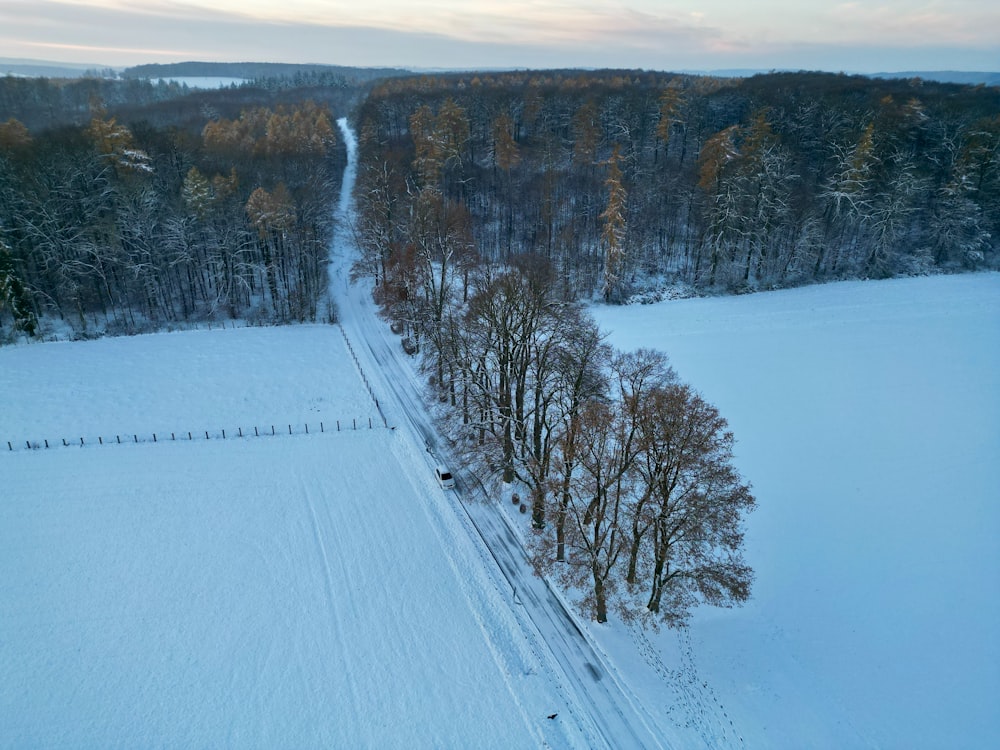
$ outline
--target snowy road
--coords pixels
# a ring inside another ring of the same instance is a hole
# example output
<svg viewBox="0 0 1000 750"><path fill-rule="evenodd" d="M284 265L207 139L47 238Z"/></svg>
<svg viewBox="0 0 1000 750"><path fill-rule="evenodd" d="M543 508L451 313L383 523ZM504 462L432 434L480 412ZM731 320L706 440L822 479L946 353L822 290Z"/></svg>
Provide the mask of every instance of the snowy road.
<svg viewBox="0 0 1000 750"><path fill-rule="evenodd" d="M472 499L474 490L461 484L457 491L437 493L427 501L441 505L435 509L445 523L459 523L477 546L486 571L498 587L506 589L511 610L531 648L566 707L588 746L664 748L663 729L628 689L612 665L597 650L548 583L534 575L519 537L497 502L464 502L463 493ZM389 422L411 440L416 453L424 449L428 477L432 471L436 455L447 458L447 451L440 441L421 398L418 374L401 349L399 341L377 317L367 284L349 284L349 268L355 253L349 228L351 220L351 193L356 175L356 140L345 119L338 122L349 150L338 214L339 227L330 262L331 295L338 307L340 323Z"/></svg>

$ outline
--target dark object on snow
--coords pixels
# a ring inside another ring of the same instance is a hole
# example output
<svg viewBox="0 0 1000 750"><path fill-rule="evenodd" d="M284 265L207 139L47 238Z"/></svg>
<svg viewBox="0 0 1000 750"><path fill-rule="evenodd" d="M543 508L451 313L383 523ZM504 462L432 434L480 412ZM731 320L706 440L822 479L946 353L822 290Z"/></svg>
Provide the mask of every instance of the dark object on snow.
<svg viewBox="0 0 1000 750"><path fill-rule="evenodd" d="M526 513L527 509L527 505L523 503L521 503L519 507L519 511L523 514Z"/></svg>
<svg viewBox="0 0 1000 750"><path fill-rule="evenodd" d="M556 713L553 714L546 717L550 720L554 720L556 718L558 714Z"/></svg>

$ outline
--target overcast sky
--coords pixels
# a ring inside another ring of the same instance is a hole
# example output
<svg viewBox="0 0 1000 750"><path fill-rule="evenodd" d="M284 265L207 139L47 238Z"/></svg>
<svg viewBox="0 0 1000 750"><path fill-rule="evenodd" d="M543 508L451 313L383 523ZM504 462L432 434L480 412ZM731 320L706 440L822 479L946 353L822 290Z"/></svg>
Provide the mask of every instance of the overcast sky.
<svg viewBox="0 0 1000 750"><path fill-rule="evenodd" d="M0 56L122 67L141 63L195 60L292 62L419 68L495 68L612 67L674 70L743 68L879 72L922 70L1000 71L1000 3L995 0L868 0L860 3L829 0L391 0L0 0Z"/></svg>

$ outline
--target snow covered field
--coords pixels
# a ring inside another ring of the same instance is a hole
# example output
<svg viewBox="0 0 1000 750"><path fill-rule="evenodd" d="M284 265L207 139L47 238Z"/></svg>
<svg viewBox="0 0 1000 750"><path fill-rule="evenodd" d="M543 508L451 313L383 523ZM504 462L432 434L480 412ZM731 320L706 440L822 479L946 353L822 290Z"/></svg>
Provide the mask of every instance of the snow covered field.
<svg viewBox="0 0 1000 750"><path fill-rule="evenodd" d="M0 430L6 452L0 457L0 747L535 747L585 747L588 743L575 724L545 718L567 711L519 632L508 605L484 573L480 555L448 512L457 499L437 487L422 456L394 430L382 429L222 439L6 451L6 436L53 436L180 428L333 420L376 413L335 327L302 327L177 333L76 343L51 343L0 349Z"/></svg>
<svg viewBox="0 0 1000 750"><path fill-rule="evenodd" d="M357 376L341 333L334 327L295 326L280 328L207 330L73 342L60 342L0 349L0 392L4 407L0 411L0 437L4 442L58 438L122 434L221 429L235 432L238 426L292 425L300 432L306 423L364 420L378 412Z"/></svg>
<svg viewBox="0 0 1000 750"><path fill-rule="evenodd" d="M702 610L693 622L689 641L667 632L653 639L671 673L692 681L660 701L691 734L685 746L769 748L985 748L1000 738L1000 325L1000 274L984 274L871 282L850 282L732 298L695 299L593 311L617 348L656 347L668 353L677 372L720 409L736 435L737 466L753 484L759 504L748 525L747 558L758 574L751 603L739 610ZM602 637L621 663L628 657L630 645L611 632Z"/></svg>
<svg viewBox="0 0 1000 750"><path fill-rule="evenodd" d="M182 85L186 85L190 88L197 89L211 89L226 88L234 85L238 86L246 82L248 79L228 77L202 76L193 76L183 77L184 76L164 79L158 79L161 81L173 82Z"/></svg>

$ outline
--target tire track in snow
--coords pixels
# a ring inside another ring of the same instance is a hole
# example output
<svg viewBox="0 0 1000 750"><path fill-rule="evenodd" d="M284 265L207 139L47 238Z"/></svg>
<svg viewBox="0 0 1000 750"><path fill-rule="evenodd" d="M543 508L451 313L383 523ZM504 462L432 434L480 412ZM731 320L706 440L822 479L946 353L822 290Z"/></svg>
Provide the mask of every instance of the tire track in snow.
<svg viewBox="0 0 1000 750"><path fill-rule="evenodd" d="M539 639L546 644L550 659L560 666L576 693L586 703L588 714L601 719L599 731L608 747L663 747L662 742L651 718L632 692L579 626L563 599L547 580L537 577L527 561L527 553L504 511L485 498L485 503L465 506L478 516L486 531L482 540L516 572L517 591L525 600L524 612Z"/></svg>
<svg viewBox="0 0 1000 750"><path fill-rule="evenodd" d="M338 650L343 660L342 672L349 675L355 667L351 658L352 648L345 635L345 630L339 609L336 605L334 581L327 547L317 514L314 499L314 490L300 476L300 488L308 510L313 538L322 560L324 589L326 596L324 603L328 611L329 619L335 632ZM355 681L348 678L347 683L351 699L352 709L361 709L362 705Z"/></svg>
<svg viewBox="0 0 1000 750"><path fill-rule="evenodd" d="M447 510L435 495L445 494L428 480L418 483L409 478L415 494L425 500L421 505L454 577L486 644L528 732L537 739L540 747L565 746L567 741L542 730L540 711L532 712L522 698L522 684L539 674L542 664L534 653L529 653L524 644L513 632L512 623L506 622L507 608L499 599L502 595L495 582L484 580L484 569L481 558L478 566L468 557L476 552L464 537L457 532ZM412 443L408 441L393 441L393 447L402 465L418 463L422 457L413 455Z"/></svg>

